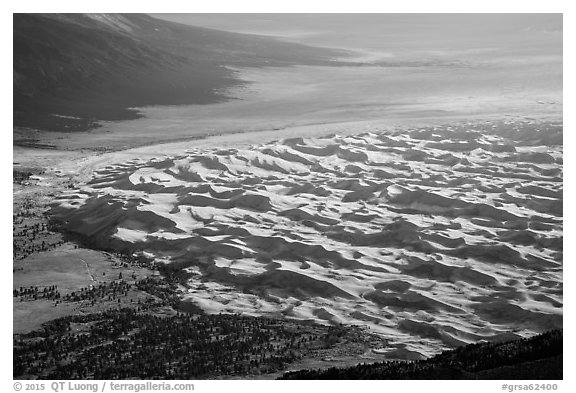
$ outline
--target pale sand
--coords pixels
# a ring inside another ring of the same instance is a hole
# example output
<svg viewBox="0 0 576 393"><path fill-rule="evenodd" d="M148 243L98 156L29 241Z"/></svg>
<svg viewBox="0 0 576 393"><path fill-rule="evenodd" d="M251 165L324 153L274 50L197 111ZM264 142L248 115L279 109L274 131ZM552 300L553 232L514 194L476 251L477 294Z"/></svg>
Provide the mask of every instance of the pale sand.
<svg viewBox="0 0 576 393"><path fill-rule="evenodd" d="M363 324L391 339L389 358L404 353L423 356L466 343L523 336L562 326L562 147L507 142L498 133L519 124L482 123L439 128L420 134L419 129L379 133L373 122L290 128L290 139L264 144L278 134L272 131L210 137L206 140L144 147L85 159L81 172L84 176L95 175L91 181L58 197L54 215L68 221L67 229L89 236L105 247L138 247L150 256L186 267L191 276L184 297L210 312L238 312L254 315L271 314L326 323ZM331 131L340 135L321 138L297 138ZM524 127L540 127L527 121ZM72 173L78 169L71 165L66 169Z"/></svg>

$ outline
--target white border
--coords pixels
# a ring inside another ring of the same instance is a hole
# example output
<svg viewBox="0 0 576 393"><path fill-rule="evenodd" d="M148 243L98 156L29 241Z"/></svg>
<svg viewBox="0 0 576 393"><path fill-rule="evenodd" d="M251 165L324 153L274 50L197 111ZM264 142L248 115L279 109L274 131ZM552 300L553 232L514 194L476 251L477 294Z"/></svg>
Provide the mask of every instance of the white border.
<svg viewBox="0 0 576 393"><path fill-rule="evenodd" d="M569 246L574 237L574 208L570 205L574 197L574 170L576 164L574 150L574 123L572 113L574 78L573 43L575 19L571 2L562 0L532 0L528 1L482 0L471 2L451 0L410 0L392 1L351 0L336 2L332 1L288 0L281 2L247 0L169 1L146 3L139 1L101 0L90 2L81 1L41 0L10 1L1 5L2 11L0 15L2 48L12 57L12 12L83 12L212 13L283 13L287 12L306 13L363 13L401 13L405 12L432 13L564 13L564 67L568 72L564 72L564 107L569 108L564 117L564 160L565 221L564 232ZM385 389L393 392L416 391L432 391L501 392L501 381L313 381L308 382L236 381L200 381L196 383L196 391L226 390L254 392L275 390L288 391L295 389L311 390L350 391L359 390L373 391ZM574 279L574 250L569 247L565 251L564 280L565 284L564 305L565 348L564 381L559 381L560 391L575 391L575 378L568 368L574 347L572 336L574 295L571 284ZM11 63L4 58L2 62L2 124L2 177L7 183L10 179L12 134L11 130L12 118L12 76ZM6 191L3 195L0 213L3 264L0 303L4 312L11 316L12 305L10 280L11 254L11 198ZM13 392L11 355L12 351L12 318L6 317L1 327L2 359L2 391Z"/></svg>

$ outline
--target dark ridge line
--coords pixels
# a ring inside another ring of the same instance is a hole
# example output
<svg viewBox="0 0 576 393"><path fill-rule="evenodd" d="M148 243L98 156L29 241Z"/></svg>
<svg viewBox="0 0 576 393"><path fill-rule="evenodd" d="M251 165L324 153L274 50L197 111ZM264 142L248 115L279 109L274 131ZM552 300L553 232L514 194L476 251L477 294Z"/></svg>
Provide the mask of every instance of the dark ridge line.
<svg viewBox="0 0 576 393"><path fill-rule="evenodd" d="M288 372L278 379L317 380L358 379L400 380L407 379L446 380L464 379L549 380L558 380L563 378L562 364L563 360L563 330L552 330L530 338L497 343L480 343L463 346L437 355L424 360L406 362L402 361L387 361L370 364L359 364L355 366L344 368L337 368L304 370Z"/></svg>

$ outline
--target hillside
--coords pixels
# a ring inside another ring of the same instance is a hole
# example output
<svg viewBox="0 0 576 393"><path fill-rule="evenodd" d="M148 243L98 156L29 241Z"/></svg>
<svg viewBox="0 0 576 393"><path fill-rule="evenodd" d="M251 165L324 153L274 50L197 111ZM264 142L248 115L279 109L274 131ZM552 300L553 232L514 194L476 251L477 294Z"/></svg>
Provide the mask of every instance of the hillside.
<svg viewBox="0 0 576 393"><path fill-rule="evenodd" d="M563 335L561 330L555 330L531 338L500 343L488 343L468 345L446 352L425 360L414 362L396 362L390 361L371 364L362 364L347 368L332 368L325 370L305 370L286 373L281 379L438 379L442 380L455 379L497 379L516 380L520 379L541 380L547 379L552 380L562 379L562 355Z"/></svg>
<svg viewBox="0 0 576 393"><path fill-rule="evenodd" d="M242 82L229 67L246 67L338 64L331 60L345 53L283 42L259 36L224 32L163 21L141 14L113 15L109 14L14 14L13 38L14 42L14 126L46 130L77 131L95 127L98 120L118 120L138 117L138 113L130 108L152 105L205 104L227 99L225 90Z"/></svg>

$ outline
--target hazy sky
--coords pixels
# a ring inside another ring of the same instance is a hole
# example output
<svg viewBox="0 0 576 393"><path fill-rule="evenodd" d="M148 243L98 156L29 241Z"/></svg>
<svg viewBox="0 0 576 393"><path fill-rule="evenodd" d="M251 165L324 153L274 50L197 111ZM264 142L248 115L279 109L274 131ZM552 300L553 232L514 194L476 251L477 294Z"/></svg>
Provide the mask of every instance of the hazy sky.
<svg viewBox="0 0 576 393"><path fill-rule="evenodd" d="M152 14L153 16L182 23L230 31L278 36L288 40L314 45L347 48L383 52L394 54L443 51L473 52L476 50L495 49L519 52L562 55L562 14Z"/></svg>

